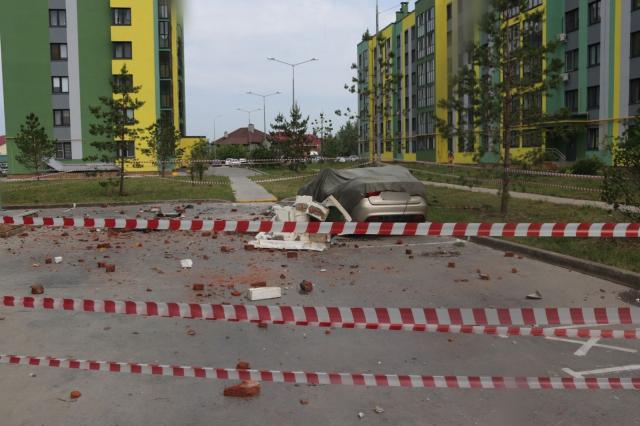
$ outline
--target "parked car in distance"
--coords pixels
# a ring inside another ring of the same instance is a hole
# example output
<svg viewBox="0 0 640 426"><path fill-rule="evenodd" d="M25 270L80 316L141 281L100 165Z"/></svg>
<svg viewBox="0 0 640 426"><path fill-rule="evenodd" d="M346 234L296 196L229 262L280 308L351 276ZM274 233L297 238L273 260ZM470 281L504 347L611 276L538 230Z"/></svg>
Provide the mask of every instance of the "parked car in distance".
<svg viewBox="0 0 640 426"><path fill-rule="evenodd" d="M245 164L247 163L247 159L243 158L242 158L238 160L239 162L239 164Z"/></svg>
<svg viewBox="0 0 640 426"><path fill-rule="evenodd" d="M8 164L3 162L1 163L0 164L0 175L6 175L8 172Z"/></svg>
<svg viewBox="0 0 640 426"><path fill-rule="evenodd" d="M229 158L225 160L225 165L228 166L238 166L241 164L240 161L241 160Z"/></svg>
<svg viewBox="0 0 640 426"><path fill-rule="evenodd" d="M356 162L360 161L360 157L357 155L352 155L348 157L348 160L351 162Z"/></svg>
<svg viewBox="0 0 640 426"><path fill-rule="evenodd" d="M340 156L342 157L336 157L336 162L341 163L346 163L348 158Z"/></svg>
<svg viewBox="0 0 640 426"><path fill-rule="evenodd" d="M226 163L221 160L215 159L217 160L212 160L211 165L213 167L220 167L224 165Z"/></svg>

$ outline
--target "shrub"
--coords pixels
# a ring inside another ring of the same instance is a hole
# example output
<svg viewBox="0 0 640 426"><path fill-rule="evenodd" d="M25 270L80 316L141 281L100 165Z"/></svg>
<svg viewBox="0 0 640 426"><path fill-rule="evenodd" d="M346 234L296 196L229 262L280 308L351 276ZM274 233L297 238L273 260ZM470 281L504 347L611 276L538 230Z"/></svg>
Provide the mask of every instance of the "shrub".
<svg viewBox="0 0 640 426"><path fill-rule="evenodd" d="M600 170L604 169L604 163L600 159L596 157L591 157L593 158L588 158L577 161L573 166L572 171L574 174L583 175L590 175L594 176L599 174Z"/></svg>

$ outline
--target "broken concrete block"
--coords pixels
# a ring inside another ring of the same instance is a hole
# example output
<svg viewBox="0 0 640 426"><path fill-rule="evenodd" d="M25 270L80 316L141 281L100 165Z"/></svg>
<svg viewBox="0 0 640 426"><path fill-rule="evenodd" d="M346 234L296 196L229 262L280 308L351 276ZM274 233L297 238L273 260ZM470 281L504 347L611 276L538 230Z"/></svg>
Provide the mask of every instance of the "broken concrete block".
<svg viewBox="0 0 640 426"><path fill-rule="evenodd" d="M34 295L40 295L44 293L44 288L42 285L38 284L33 284L31 287L31 294Z"/></svg>
<svg viewBox="0 0 640 426"><path fill-rule="evenodd" d="M54 263L57 264L58 264L62 263L63 259L63 257L55 257L54 259Z"/></svg>
<svg viewBox="0 0 640 426"><path fill-rule="evenodd" d="M313 290L314 286L312 282L305 280L300 283L300 290L302 294L309 294L314 291Z"/></svg>
<svg viewBox="0 0 640 426"><path fill-rule="evenodd" d="M491 279L489 274L483 273L479 273L479 278L484 281L489 281Z"/></svg>
<svg viewBox="0 0 640 426"><path fill-rule="evenodd" d="M191 269L193 266L193 261L190 259L184 259L180 261L181 267L184 269Z"/></svg>
<svg viewBox="0 0 640 426"><path fill-rule="evenodd" d="M528 295L527 296L526 298L530 300L542 300L543 298L542 294L538 291Z"/></svg>
<svg viewBox="0 0 640 426"><path fill-rule="evenodd" d="M221 248L221 252L224 253L229 253L233 252L233 248L226 246L222 246Z"/></svg>
<svg viewBox="0 0 640 426"><path fill-rule="evenodd" d="M224 396L228 397L249 398L258 396L260 393L261 386L259 383L252 381L243 381L241 384L229 387L224 389Z"/></svg>
<svg viewBox="0 0 640 426"><path fill-rule="evenodd" d="M253 288L249 289L249 299L252 301L256 301L272 299L280 298L282 295L282 291L280 287L264 287L262 288Z"/></svg>

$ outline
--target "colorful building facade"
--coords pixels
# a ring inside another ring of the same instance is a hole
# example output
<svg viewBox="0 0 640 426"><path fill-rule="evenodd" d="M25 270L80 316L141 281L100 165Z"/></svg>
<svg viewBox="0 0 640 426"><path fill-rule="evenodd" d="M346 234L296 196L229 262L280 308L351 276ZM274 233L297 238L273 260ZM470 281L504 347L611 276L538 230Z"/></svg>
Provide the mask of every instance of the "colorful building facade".
<svg viewBox="0 0 640 426"><path fill-rule="evenodd" d="M358 61L360 136L360 155L389 160L470 163L477 161L489 163L499 161L499 154L489 152L479 158L480 137L471 144L452 138L448 139L437 130L436 119L455 122L455 116L437 104L449 97L451 76L469 61L466 48L470 42L480 41L479 20L488 6L488 1L444 0L416 0L413 12L406 2L402 4L394 22L375 35L366 33L358 47ZM570 120L579 131L569 140L558 141L524 134L518 135L512 144L512 154L517 157L535 149L547 150L559 160L573 161L594 156L611 163L611 148L622 133L629 118L637 114L640 103L640 0L529 0L527 11L514 11L514 16L539 10L543 17L541 32L542 43L559 39L560 47L554 54L566 61L561 87L539 100L543 112L557 112L566 107L570 114ZM385 81L390 72L393 76L394 90L388 90Z"/></svg>
<svg viewBox="0 0 640 426"><path fill-rule="evenodd" d="M126 65L135 86L141 86L141 91L135 96L146 104L134 113L140 128L146 128L161 118L169 121L186 134L184 90L184 48L182 10L179 0L30 0L17 2L1 2L0 7L0 39L2 47L5 116L8 144L8 161L10 174L30 173L15 158L15 147L12 141L28 114L32 112L37 115L51 137L57 140L56 162L69 165L86 163L85 159L100 155L90 144L97 138L90 134L90 126L94 119L88 108L99 105L99 97L112 95L110 80ZM126 153L132 161L142 162L142 167L130 167L137 171L155 171L157 167L148 161L154 159L143 154L144 140L131 141Z"/></svg>

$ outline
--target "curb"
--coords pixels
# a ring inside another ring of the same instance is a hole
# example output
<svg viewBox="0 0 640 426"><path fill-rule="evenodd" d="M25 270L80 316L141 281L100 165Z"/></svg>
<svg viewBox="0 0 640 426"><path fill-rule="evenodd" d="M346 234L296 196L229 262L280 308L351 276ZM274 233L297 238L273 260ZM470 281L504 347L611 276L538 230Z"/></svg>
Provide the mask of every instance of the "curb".
<svg viewBox="0 0 640 426"><path fill-rule="evenodd" d="M76 208L104 207L131 206L153 204L176 203L219 203L230 204L235 203L235 201L215 199L182 199L178 200L155 200L132 202L120 202L98 203L75 203ZM6 210L40 209L73 208L74 203L69 203L67 204L57 204L23 205L5 205L1 207Z"/></svg>
<svg viewBox="0 0 640 426"><path fill-rule="evenodd" d="M477 244L500 250L513 252L528 256L530 258L538 260L574 271L611 281L634 289L640 289L640 274L622 269L578 258L512 242L488 237L471 237L470 240Z"/></svg>

